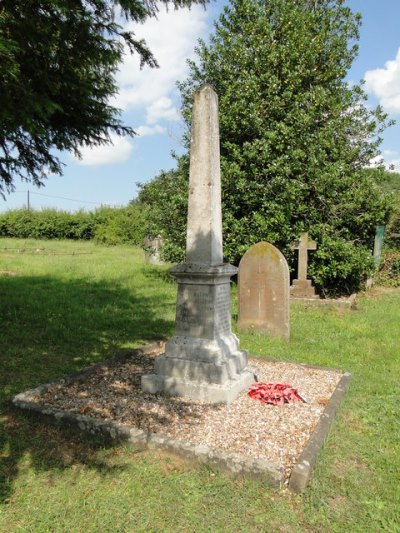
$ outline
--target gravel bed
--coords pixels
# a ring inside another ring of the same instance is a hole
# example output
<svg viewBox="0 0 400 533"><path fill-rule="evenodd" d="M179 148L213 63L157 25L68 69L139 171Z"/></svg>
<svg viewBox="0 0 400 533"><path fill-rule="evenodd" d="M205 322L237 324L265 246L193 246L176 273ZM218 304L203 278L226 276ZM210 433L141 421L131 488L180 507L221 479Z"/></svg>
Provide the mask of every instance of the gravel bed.
<svg viewBox="0 0 400 533"><path fill-rule="evenodd" d="M146 394L141 391L140 380L142 373L153 373L154 355L134 354L126 360L110 362L97 366L78 381L68 384L55 383L42 394L33 397L32 401L66 411L120 423L194 444L203 444L222 451L270 461L282 465L287 479L293 466L306 444L333 392L343 374L337 371L313 368L293 363L250 359L249 364L258 370L259 381L270 383L287 383L297 389L306 402L299 402L277 406L262 403L249 397L244 390L231 405L213 405L181 398Z"/></svg>

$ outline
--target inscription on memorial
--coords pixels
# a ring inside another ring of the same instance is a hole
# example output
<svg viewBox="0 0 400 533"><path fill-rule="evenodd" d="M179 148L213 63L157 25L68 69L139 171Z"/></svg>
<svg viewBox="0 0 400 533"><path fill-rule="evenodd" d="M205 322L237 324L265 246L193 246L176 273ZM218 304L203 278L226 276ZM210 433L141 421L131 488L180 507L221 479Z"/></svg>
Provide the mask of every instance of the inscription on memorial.
<svg viewBox="0 0 400 533"><path fill-rule="evenodd" d="M208 338L212 335L213 327L213 287L204 285L191 285L187 284L181 286L178 291L177 308L177 315L176 327L178 335L195 336Z"/></svg>
<svg viewBox="0 0 400 533"><path fill-rule="evenodd" d="M215 316L216 335L226 335L230 334L231 330L231 319L230 296L230 287L228 283L224 285L220 285L216 287Z"/></svg>

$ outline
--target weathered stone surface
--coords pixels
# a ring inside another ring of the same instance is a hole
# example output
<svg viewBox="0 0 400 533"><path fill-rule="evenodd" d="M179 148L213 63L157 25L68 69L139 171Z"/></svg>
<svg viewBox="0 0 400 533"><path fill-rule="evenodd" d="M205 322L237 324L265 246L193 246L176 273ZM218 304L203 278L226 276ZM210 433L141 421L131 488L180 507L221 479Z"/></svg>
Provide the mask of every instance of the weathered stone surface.
<svg viewBox="0 0 400 533"><path fill-rule="evenodd" d="M218 106L218 98L212 88L207 85L194 94L190 166L186 263L178 265L170 272L178 279L178 289L176 311L175 334L167 344L165 355L156 360L155 373L142 377L142 390L150 393L163 392L170 395L184 396L213 403L230 403L240 391L247 387L254 381L253 372L247 368L247 353L239 349L239 341L231 330L230 278L238 271L233 265L223 264L221 199L220 184Z"/></svg>
<svg viewBox="0 0 400 533"><path fill-rule="evenodd" d="M261 242L252 246L245 254L241 260L239 267L239 305L238 328L243 329L253 329L263 332L267 332L274 336L289 338L289 270L286 260L280 251L270 243Z"/></svg>
<svg viewBox="0 0 400 533"><path fill-rule="evenodd" d="M294 298L311 299L319 298L315 293L315 289L312 285L311 280L305 279L307 280L294 279L290 289L290 293Z"/></svg>
<svg viewBox="0 0 400 533"><path fill-rule="evenodd" d="M223 384L218 384L203 382L199 382L198 378L192 380L188 377L184 376L184 378L165 376L156 374L152 375L146 375L142 377L142 387L145 392L150 393L162 392L171 396L184 396L196 401L202 401L210 403L229 403L233 402L241 391L249 387L255 381L252 373L243 371L234 378L236 379L226 380ZM173 369L179 368L179 364L175 366L172 361ZM179 370L175 370L176 375Z"/></svg>
<svg viewBox="0 0 400 533"><path fill-rule="evenodd" d="M161 237L157 237L153 239L147 237L144 241L145 251L145 259L147 263L155 265L161 265L165 263L161 258L161 249L163 245L163 241Z"/></svg>
<svg viewBox="0 0 400 533"><path fill-rule="evenodd" d="M194 94L191 137L190 160L189 193L186 256L186 262L190 264L222 265L223 261L222 238L222 222L221 199L218 104L218 97L210 85L206 85Z"/></svg>
<svg viewBox="0 0 400 533"><path fill-rule="evenodd" d="M293 280L293 283L290 289L291 295L296 298L319 298L315 293L315 289L312 285L311 280L307 280L308 250L314 250L318 247L316 242L308 239L308 232L302 233L298 242L292 248L298 250L298 278Z"/></svg>

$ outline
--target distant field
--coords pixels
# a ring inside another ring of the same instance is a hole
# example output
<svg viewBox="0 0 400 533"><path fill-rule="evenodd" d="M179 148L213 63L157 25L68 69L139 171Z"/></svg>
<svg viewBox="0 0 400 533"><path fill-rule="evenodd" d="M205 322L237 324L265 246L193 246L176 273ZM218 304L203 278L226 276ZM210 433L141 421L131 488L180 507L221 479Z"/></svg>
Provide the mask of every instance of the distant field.
<svg viewBox="0 0 400 533"><path fill-rule="evenodd" d="M169 278L166 267L152 267L145 264L142 250L130 247L108 247L79 242L0 239L0 531L65 532L192 532L207 531L354 532L399 531L400 471L400 439L398 399L400 376L400 289L379 289L360 297L358 311L305 309L300 304L292 307L290 344L255 334L240 334L241 345L257 356L266 356L338 368L352 372L353 379L307 491L299 497L286 492L275 493L256 482L232 480L206 467L195 467L180 460L151 453L137 453L122 446L110 448L103 443L43 425L36 420L13 410L8 402L13 394L54 379L139 345L170 336L173 332L176 286ZM234 314L236 292L233 288Z"/></svg>

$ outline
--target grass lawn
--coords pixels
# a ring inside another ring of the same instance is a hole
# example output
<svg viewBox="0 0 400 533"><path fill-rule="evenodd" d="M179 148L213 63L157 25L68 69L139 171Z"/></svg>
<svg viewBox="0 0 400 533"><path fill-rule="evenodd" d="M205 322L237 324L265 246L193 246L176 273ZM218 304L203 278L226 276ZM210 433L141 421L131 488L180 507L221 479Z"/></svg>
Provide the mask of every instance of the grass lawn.
<svg viewBox="0 0 400 533"><path fill-rule="evenodd" d="M39 423L35 418L16 412L9 404L12 395L140 345L170 336L173 332L176 286L169 279L165 267L151 267L144 264L142 251L128 247L109 248L81 242L25 241L0 238L0 271L16 272L16 276L0 275L0 531L55 532L195 532L203 531L354 532L400 531L400 431L398 402L400 378L400 289L378 290L360 298L358 311L318 309L306 309L297 304L292 308L290 344L255 334L240 334L241 346L253 354L338 368L352 372L353 378L328 440L320 456L310 485L303 495L294 495L286 491L274 492L257 482L232 480L204 466L198 467L177 459L148 452L136 452L122 446L108 447L103 443Z"/></svg>

